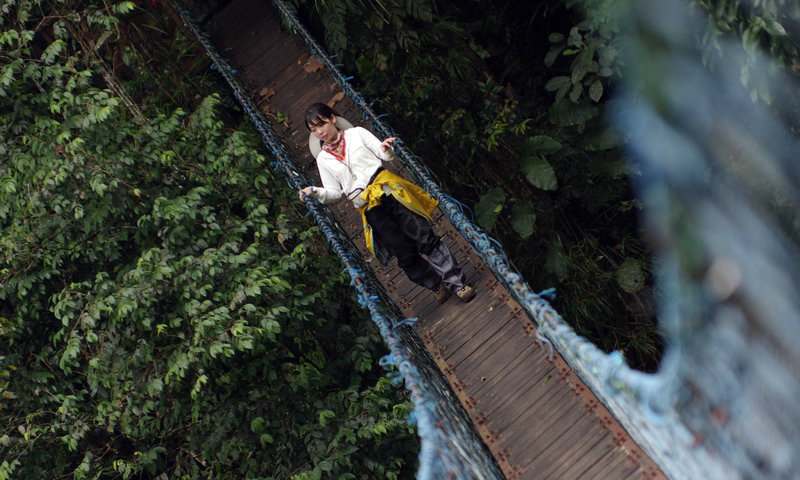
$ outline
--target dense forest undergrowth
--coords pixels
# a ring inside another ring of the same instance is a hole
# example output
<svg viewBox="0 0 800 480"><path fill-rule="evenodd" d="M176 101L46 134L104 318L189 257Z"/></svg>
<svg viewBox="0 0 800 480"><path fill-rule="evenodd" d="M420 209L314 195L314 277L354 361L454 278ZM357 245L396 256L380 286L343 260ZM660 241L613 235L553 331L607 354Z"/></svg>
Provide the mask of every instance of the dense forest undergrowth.
<svg viewBox="0 0 800 480"><path fill-rule="evenodd" d="M284 181L272 174L254 133L197 46L178 23L169 5L158 1L9 0L0 5L0 129L0 245L0 336L7 348L0 353L0 478L410 478L415 470L416 441L407 421L410 403L376 365L385 348L374 326L354 303L346 278ZM656 327L652 259L636 219L641 205L631 190L630 176L638 173L624 158L625 133L613 130L603 111L625 73L615 0L542 2L397 0L345 2L293 1L303 19L350 73L415 153L420 154L448 192L474 209L475 219L501 241L533 288L557 287L556 309L581 333L606 350L621 349L635 368L656 370L662 345ZM798 7L781 0L761 1L756 9L739 0L696 0L690 3L708 18L707 36L695 40L711 66L721 58L717 39L726 32L738 35L746 46L766 48L780 67L797 74ZM770 93L746 67L741 78L757 102L771 103Z"/></svg>
<svg viewBox="0 0 800 480"><path fill-rule="evenodd" d="M416 470L417 440L407 420L412 407L402 388L391 383L377 361L387 350L375 326L355 301L348 278L282 177L272 173L257 136L234 107L201 51L164 6L132 3L22 1L2 4L0 96L2 115L0 217L2 253L0 301L0 479L71 478L235 479L410 478Z"/></svg>

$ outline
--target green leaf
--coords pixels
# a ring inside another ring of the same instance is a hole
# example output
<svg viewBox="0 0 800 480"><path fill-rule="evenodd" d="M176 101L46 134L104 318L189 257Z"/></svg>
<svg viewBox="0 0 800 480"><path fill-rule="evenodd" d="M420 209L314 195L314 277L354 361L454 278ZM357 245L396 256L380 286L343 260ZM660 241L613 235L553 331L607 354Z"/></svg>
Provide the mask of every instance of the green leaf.
<svg viewBox="0 0 800 480"><path fill-rule="evenodd" d="M558 189L558 185L557 178L554 170L547 160L542 156L536 156L523 157L521 168L527 179L534 186L543 190L553 191Z"/></svg>
<svg viewBox="0 0 800 480"><path fill-rule="evenodd" d="M44 63L48 64L53 63L63 50L66 44L63 40L57 39L47 47L41 55L41 59Z"/></svg>
<svg viewBox="0 0 800 480"><path fill-rule="evenodd" d="M570 92L569 97L572 102L577 103L580 99L583 94L583 85L580 83L576 83L572 88Z"/></svg>
<svg viewBox="0 0 800 480"><path fill-rule="evenodd" d="M536 135L538 136L528 137L523 144L524 151L527 156L542 154L548 154L556 152L562 148L562 144L554 139L546 135Z"/></svg>
<svg viewBox="0 0 800 480"><path fill-rule="evenodd" d="M557 76L552 78L547 82L545 86L545 90L550 91L556 91L562 88L563 86L571 84L570 78L566 76Z"/></svg>
<svg viewBox="0 0 800 480"><path fill-rule="evenodd" d="M260 435L259 440L262 447L266 447L266 445L270 445L274 444L274 438L269 434L265 433Z"/></svg>
<svg viewBox="0 0 800 480"><path fill-rule="evenodd" d="M478 203L475 208L476 218L479 224L485 229L490 230L493 228L497 218L502 210L506 195L502 188L496 187L489 190L485 194L481 196Z"/></svg>
<svg viewBox="0 0 800 480"><path fill-rule="evenodd" d="M112 12L119 14L125 14L135 9L135 4L131 1L124 1L119 3L112 6Z"/></svg>
<svg viewBox="0 0 800 480"><path fill-rule="evenodd" d="M545 56L544 61L545 66L550 67L554 64L557 59L564 49L564 45L555 45L549 49ZM556 90L560 87L557 87L552 90Z"/></svg>
<svg viewBox="0 0 800 480"><path fill-rule="evenodd" d="M597 133L590 134L584 137L583 148L590 151L601 151L619 147L624 143L622 138L619 133L610 128L606 128Z"/></svg>
<svg viewBox="0 0 800 480"><path fill-rule="evenodd" d="M786 30L781 23L774 20L770 20L765 24L765 28L772 36L787 36L788 34Z"/></svg>
<svg viewBox="0 0 800 480"><path fill-rule="evenodd" d="M260 433L264 432L265 423L265 419L261 417L255 417L251 422L250 428L253 433Z"/></svg>
<svg viewBox="0 0 800 480"><path fill-rule="evenodd" d="M603 94L604 88L602 83L599 79L595 79L591 85L589 91L589 95L591 99L595 102L599 101Z"/></svg>
<svg viewBox="0 0 800 480"><path fill-rule="evenodd" d="M582 50L572 63L572 69L570 77L571 83L577 86L589 72L596 69L593 59L594 52L593 49L585 49L587 50Z"/></svg>
<svg viewBox="0 0 800 480"><path fill-rule="evenodd" d="M10 480L13 478L12 475L17 467L20 465L20 460L15 459L10 462L4 459L0 465L0 480Z"/></svg>
<svg viewBox="0 0 800 480"><path fill-rule="evenodd" d="M207 375L203 374L198 377L190 393L191 399L196 399L202 388L202 386L206 384L208 379Z"/></svg>
<svg viewBox="0 0 800 480"><path fill-rule="evenodd" d="M2 189L3 193L8 194L14 194L17 190L16 186L16 182L14 178L10 176L4 176L1 183L2 185Z"/></svg>
<svg viewBox="0 0 800 480"><path fill-rule="evenodd" d="M322 426L326 426L328 422L328 418L329 419L335 418L335 413L332 411L327 409L325 410L320 411L319 416L319 424Z"/></svg>
<svg viewBox="0 0 800 480"><path fill-rule="evenodd" d="M570 101L560 100L551 106L549 112L549 118L552 124L560 126L581 125L598 116L600 112L596 106L592 105L577 104Z"/></svg>
<svg viewBox="0 0 800 480"><path fill-rule="evenodd" d="M0 46L7 44L9 45L13 45L14 41L19 40L19 32L15 30L11 29L0 34Z"/></svg>
<svg viewBox="0 0 800 480"><path fill-rule="evenodd" d="M514 205L512 209L512 226L517 233L524 239L526 239L532 235L535 229L536 215L534 206L532 202L528 200L526 200Z"/></svg>
<svg viewBox="0 0 800 480"><path fill-rule="evenodd" d="M583 41L583 36L580 32L579 26L574 26L576 27L571 28L569 36L567 40L567 44L571 46L582 46L584 42Z"/></svg>

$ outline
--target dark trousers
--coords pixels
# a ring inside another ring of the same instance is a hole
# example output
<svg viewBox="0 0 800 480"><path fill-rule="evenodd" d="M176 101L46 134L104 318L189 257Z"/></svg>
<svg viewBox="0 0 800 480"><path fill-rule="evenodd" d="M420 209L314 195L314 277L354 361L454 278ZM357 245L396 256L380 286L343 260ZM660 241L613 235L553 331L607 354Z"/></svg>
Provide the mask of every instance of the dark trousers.
<svg viewBox="0 0 800 480"><path fill-rule="evenodd" d="M454 291L464 286L464 274L453 258L449 250L434 232L429 222L421 216L409 210L390 195L384 195L381 199L381 204L366 211L366 217L377 243L391 255L396 257L400 266L412 282L434 291L442 281L449 290Z"/></svg>

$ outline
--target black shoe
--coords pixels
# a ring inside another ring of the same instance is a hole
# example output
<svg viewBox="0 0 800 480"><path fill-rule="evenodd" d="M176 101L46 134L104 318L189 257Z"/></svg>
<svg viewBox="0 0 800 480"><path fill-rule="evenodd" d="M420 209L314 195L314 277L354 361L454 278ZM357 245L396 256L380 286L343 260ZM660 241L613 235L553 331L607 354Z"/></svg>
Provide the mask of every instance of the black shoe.
<svg viewBox="0 0 800 480"><path fill-rule="evenodd" d="M460 289L456 292L456 296L462 301L466 303L470 301L475 297L476 293L473 287L468 285L466 285Z"/></svg>
<svg viewBox="0 0 800 480"><path fill-rule="evenodd" d="M434 292L434 296L438 303L442 304L446 302L450 295L450 293L443 283L440 283L436 290Z"/></svg>

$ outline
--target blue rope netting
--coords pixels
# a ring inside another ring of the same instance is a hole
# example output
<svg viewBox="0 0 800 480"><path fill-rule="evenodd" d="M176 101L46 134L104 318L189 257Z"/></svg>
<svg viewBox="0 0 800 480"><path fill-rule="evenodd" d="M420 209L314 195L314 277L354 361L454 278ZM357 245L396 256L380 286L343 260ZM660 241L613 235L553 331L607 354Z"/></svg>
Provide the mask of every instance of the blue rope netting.
<svg viewBox="0 0 800 480"><path fill-rule="evenodd" d="M403 381L415 407L409 422L416 423L420 442L419 465L417 475L418 479L453 478L498 479L503 477L501 472L473 429L466 414L454 396L430 355L411 327L417 319L405 319L397 307L391 300L331 212L314 200L307 200L305 204L351 278L361 306L368 310L391 352L380 360L381 365L388 370L395 366L398 372L388 374L396 381ZM185 25L196 37L214 63L212 67L225 78L237 99L259 132L265 145L275 157L274 168L284 173L290 186L296 190L310 184L261 113L236 78L236 71L221 57L188 11L177 2L179 13Z"/></svg>

